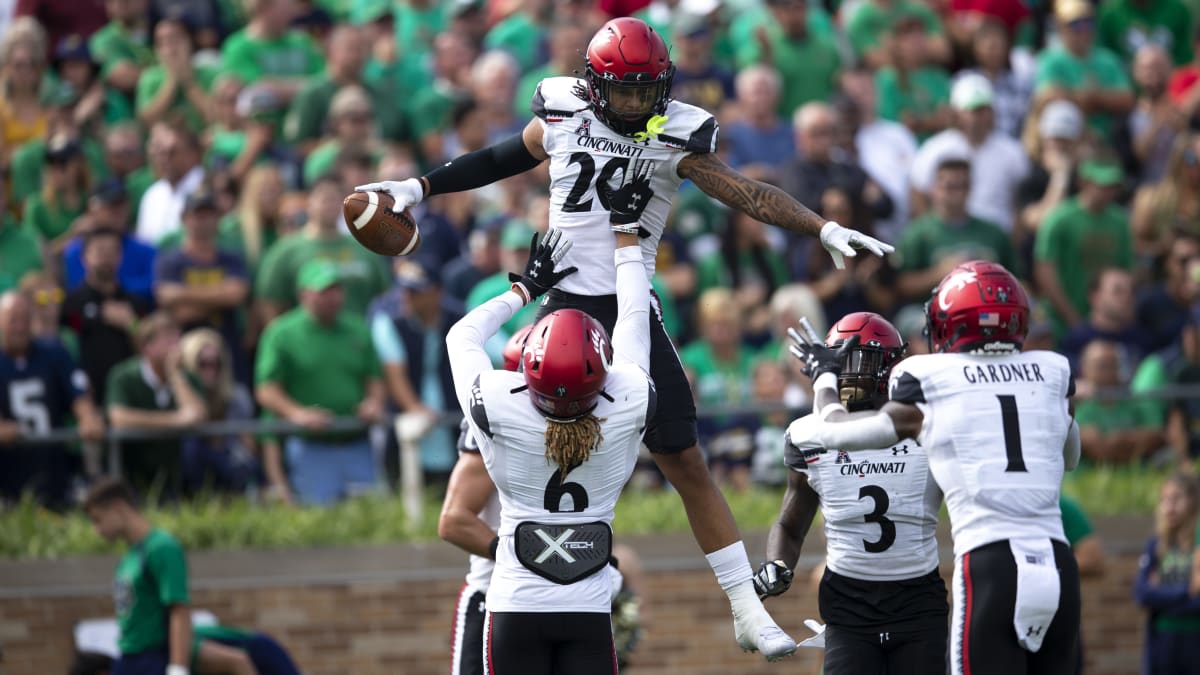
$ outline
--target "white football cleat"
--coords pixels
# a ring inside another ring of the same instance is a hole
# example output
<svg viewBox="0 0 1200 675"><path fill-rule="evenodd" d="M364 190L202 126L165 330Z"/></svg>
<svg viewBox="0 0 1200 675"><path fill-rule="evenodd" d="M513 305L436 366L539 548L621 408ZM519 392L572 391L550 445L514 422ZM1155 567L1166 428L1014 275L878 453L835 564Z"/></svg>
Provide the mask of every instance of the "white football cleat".
<svg viewBox="0 0 1200 675"><path fill-rule="evenodd" d="M797 649L797 643L778 626L765 611L752 617L734 616L735 638L744 651L758 651L769 661L775 661L792 655Z"/></svg>

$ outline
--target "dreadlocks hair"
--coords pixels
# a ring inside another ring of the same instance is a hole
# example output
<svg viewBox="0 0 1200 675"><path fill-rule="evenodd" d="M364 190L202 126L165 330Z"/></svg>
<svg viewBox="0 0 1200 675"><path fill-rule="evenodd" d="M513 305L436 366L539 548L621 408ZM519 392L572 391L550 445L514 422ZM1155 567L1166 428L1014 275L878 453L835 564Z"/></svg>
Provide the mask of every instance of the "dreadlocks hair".
<svg viewBox="0 0 1200 675"><path fill-rule="evenodd" d="M559 469L560 484L565 481L566 474L573 468L585 462L603 440L601 425L608 418L598 419L590 412L584 416L568 422L562 422L546 417L547 425L544 433L545 447L545 456L549 462L556 463Z"/></svg>

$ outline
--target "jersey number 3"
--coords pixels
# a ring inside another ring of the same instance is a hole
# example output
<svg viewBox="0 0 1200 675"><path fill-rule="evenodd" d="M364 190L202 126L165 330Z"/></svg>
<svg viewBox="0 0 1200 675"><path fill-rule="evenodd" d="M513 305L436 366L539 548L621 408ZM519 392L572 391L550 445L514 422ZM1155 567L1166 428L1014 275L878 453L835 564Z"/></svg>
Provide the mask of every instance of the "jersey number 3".
<svg viewBox="0 0 1200 675"><path fill-rule="evenodd" d="M592 186L592 182L596 175L596 164L594 158L589 153L581 152L573 152L569 158L569 164L580 164L580 170L570 191L563 203L562 210L569 213L586 212L592 211L593 202L590 198L584 201L583 197ZM618 171L624 172L628 170L630 160L626 157L613 157L606 162L599 172L597 183L611 181ZM596 190L602 209L606 211L611 210L604 190Z"/></svg>
<svg viewBox="0 0 1200 675"><path fill-rule="evenodd" d="M566 474L557 469L552 475L546 485L544 497L544 508L551 513L563 512L562 499L565 495L570 495L572 499L572 508L570 512L577 513L584 511L587 507L589 502L588 495L583 485L576 482L565 482L565 476L580 465L569 466Z"/></svg>
<svg viewBox="0 0 1200 675"><path fill-rule="evenodd" d="M859 500L869 497L874 501L875 507L872 512L864 516L864 520L869 523L877 523L881 530L880 538L874 542L863 540L865 550L869 553L880 553L886 551L894 544L896 537L896 525L884 515L888 510L890 502L887 492L881 487L876 485L867 485L860 487Z"/></svg>

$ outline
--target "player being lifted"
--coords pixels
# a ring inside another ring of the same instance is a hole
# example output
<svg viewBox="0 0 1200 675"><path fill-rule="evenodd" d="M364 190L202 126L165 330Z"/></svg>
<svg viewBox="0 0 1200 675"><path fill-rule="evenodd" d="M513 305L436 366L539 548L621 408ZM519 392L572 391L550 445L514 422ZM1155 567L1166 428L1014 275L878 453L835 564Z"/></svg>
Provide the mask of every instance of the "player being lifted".
<svg viewBox="0 0 1200 675"><path fill-rule="evenodd" d="M906 438L916 439L926 451L934 477L944 493L951 521L955 556L950 656L952 673L976 675L1046 675L1073 672L1077 653L1080 605L1078 568L1063 532L1058 496L1064 471L1074 468L1080 456L1079 433L1069 407L1074 385L1066 358L1048 351L1021 352L1029 321L1029 301L1018 281L1001 265L975 260L957 267L941 281L925 308L931 354L910 357L892 368L888 401L879 412L854 413L838 421L811 414L792 423L787 432L789 442L802 450L833 448L849 451L893 446Z"/></svg>
<svg viewBox="0 0 1200 675"><path fill-rule="evenodd" d="M509 291L474 309L451 329L446 339L459 401L501 500L501 517L495 567L487 597L486 662L490 673L615 673L616 665L610 619L612 517L618 496L633 470L640 445L658 398L650 378L649 289L637 236L638 225L627 207L635 202L638 178L653 167L638 163L621 189L605 194L613 211L619 313L611 339L601 323L578 309L558 309L535 322L522 353L522 373L494 370L482 346L514 312L578 270L561 264L571 245L554 229L539 246L535 235L525 272ZM739 644L775 658L794 652L796 644L773 623L755 594L743 543L739 540L728 550L707 556L732 605Z"/></svg>
<svg viewBox="0 0 1200 675"><path fill-rule="evenodd" d="M539 315L568 307L584 310L611 331L616 320L615 273L611 260L612 235L608 226L609 199L597 186L624 174L635 160L652 160L654 171L639 184L635 197L642 260L647 275L653 274L656 249L679 184L687 178L707 194L758 220L818 238L837 263L862 248L878 255L892 251L891 246L822 218L776 187L750 180L727 167L716 155L718 125L712 114L669 98L675 70L662 37L637 18L619 18L604 24L587 47L584 78L554 77L541 81L530 106L535 116L520 134L493 146L457 158L418 179L368 184L355 189L385 191L395 198L394 209L405 209L432 195L473 189L524 172L550 159L551 226L568 234L574 246L562 263L580 268L551 292ZM695 403L683 368L655 308L650 334L651 374L662 401L650 425L645 441L667 479L678 491L703 552L738 557L750 571L748 558L734 547L740 538L730 510L712 480L697 444Z"/></svg>
<svg viewBox="0 0 1200 675"><path fill-rule="evenodd" d="M788 590L804 539L819 505L823 515L828 561L819 589L819 609L826 624L824 672L828 675L942 673L946 670L947 614L946 588L938 572L936 528L942 494L932 476L924 449L909 437L894 444L849 454L834 447L801 451L789 445L785 459L791 470L779 519L769 532L766 557L754 580L760 595L779 595ZM831 328L824 344L816 337L792 332L793 351L814 381L814 413L829 421L844 419L849 411L878 410L886 403L888 375L907 350L899 332L883 316L861 311L844 317Z"/></svg>

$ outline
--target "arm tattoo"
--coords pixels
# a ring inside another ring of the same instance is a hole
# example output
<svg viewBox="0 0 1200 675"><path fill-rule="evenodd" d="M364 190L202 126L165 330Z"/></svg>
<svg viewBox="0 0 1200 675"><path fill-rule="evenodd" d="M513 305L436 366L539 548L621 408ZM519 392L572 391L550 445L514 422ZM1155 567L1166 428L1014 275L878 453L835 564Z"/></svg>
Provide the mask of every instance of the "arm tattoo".
<svg viewBox="0 0 1200 675"><path fill-rule="evenodd" d="M798 233L818 236L826 220L777 187L750 179L733 170L712 153L691 154L679 162L678 171L680 176L692 180L702 191L730 207L738 210L762 222L773 224Z"/></svg>

